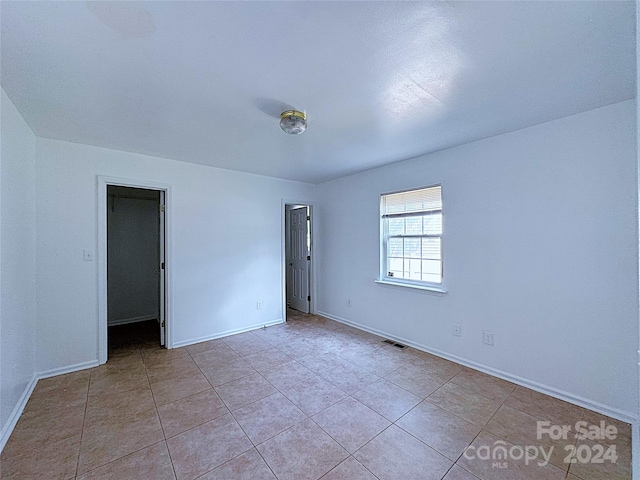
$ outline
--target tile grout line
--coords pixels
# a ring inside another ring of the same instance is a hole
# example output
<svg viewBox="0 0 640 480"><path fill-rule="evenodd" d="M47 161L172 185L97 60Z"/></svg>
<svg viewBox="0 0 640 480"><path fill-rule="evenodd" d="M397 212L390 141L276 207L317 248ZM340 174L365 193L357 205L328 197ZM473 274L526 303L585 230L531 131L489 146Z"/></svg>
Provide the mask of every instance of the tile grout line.
<svg viewBox="0 0 640 480"><path fill-rule="evenodd" d="M86 471L81 474L75 476L78 477L83 476L95 471L108 465L110 465L132 455L136 454L146 449L157 445L161 443L165 443L167 442L163 439L141 448L104 463L97 466Z"/></svg>
<svg viewBox="0 0 640 480"><path fill-rule="evenodd" d="M455 461L453 465L457 465L464 470L467 471L466 469L457 463L464 454L469 446L476 440L481 433L485 431L486 426L494 417L510 396L512 392L508 395L505 398L487 421L483 425L478 433L471 441ZM476 475L470 472L469 473L475 476ZM487 398L489 397L484 397Z"/></svg>
<svg viewBox="0 0 640 480"><path fill-rule="evenodd" d="M82 473L82 475L86 475L87 473L91 472L129 456L139 452L145 449L163 442L166 444L166 440L164 439L140 448L136 450L111 460L105 463L98 465L94 468ZM135 387L130 389L118 393L124 393L133 390L139 387ZM84 418L83 420L83 434L84 432ZM88 408L88 401L87 399L86 410ZM79 477L78 473L76 470L76 477ZM85 409L85 419L86 417L86 411ZM151 389L149 388L150 392L152 393ZM145 375L146 373L146 367L145 369ZM91 371L90 373L90 379L91 377ZM148 374L147 376L147 382L148 380ZM155 405L155 399L154 401L154 407ZM157 414L157 408L156 410L156 416ZM163 438L164 436L164 430L163 432ZM87 398L89 399L89 394ZM153 400L153 393L152 398ZM159 415L158 418L159 421Z"/></svg>
<svg viewBox="0 0 640 480"><path fill-rule="evenodd" d="M78 457L76 461L76 465L74 478L78 476L79 472L79 468L80 458L82 450L82 445L84 437L84 431L86 418L87 414L89 399L89 393L91 386L91 378L93 373L91 368L89 371L89 377L88 381L86 397L84 413L83 418L79 444L78 451Z"/></svg>
<svg viewBox="0 0 640 480"><path fill-rule="evenodd" d="M335 442L349 454L348 456L351 456L350 452L349 452L334 438L319 425L315 422L311 416L307 414L303 411L298 408L282 391L267 379L263 373L257 370L252 366L255 372L261 376L264 380L276 390L276 393L249 403L238 408L236 411L249 405L256 403L277 393L283 396L286 400L290 402L297 408L301 411L305 418L297 422L283 430L279 432L264 440L258 444L255 444L248 435L244 428L240 424L237 419L233 411L229 409L231 414L236 422L243 432L251 442L254 448L258 453L261 457L267 466L269 468L276 478L278 478L274 471L260 452L257 447L262 444L283 433L295 427L305 420L310 420L319 428L324 432ZM294 361L299 364L306 368L308 368L303 364L296 359L288 355L279 348L274 346L274 348L288 357L292 359L288 361ZM303 380L291 386L295 386L305 382ZM237 350L234 350L231 346L227 344L228 346L238 354L239 354ZM246 356L251 355L255 353L260 353L260 351L252 353L245 355ZM282 364L282 363L273 367L276 368ZM244 452L239 455L233 458L236 458L246 452ZM319 375L311 370L314 375ZM341 462L333 468L336 468ZM339 388L335 384L334 387ZM326 475L327 471L322 476ZM319 411L315 414L320 413ZM284 364L288 362L283 362ZM244 376L240 378L245 378ZM332 407L335 403L331 405ZM323 410L322 411L326 410L326 408ZM233 460L233 459L229 460L229 461ZM229 383L231 382L226 382Z"/></svg>
<svg viewBox="0 0 640 480"><path fill-rule="evenodd" d="M235 416L229 406L218 392L215 387L204 373L197 362L193 359L193 355L187 351L195 365L196 365L198 369L205 378L213 390L223 403L228 412L231 416L236 424L241 430L247 439L248 439L252 446L251 448L256 450L257 453L262 457L261 453L257 450L256 446L248 435L247 433L237 420ZM234 460L245 453L252 449L247 449L230 459L197 477L195 480L201 478L217 468L230 462ZM207 421L193 428L180 433L179 435L186 432L205 424L212 420ZM265 464L271 469L265 460ZM197 353L203 353L202 351ZM175 466L174 468L174 474L175 472ZM245 378L244 376L240 378ZM274 475L275 477L275 472ZM176 477L177 479L177 474Z"/></svg>
<svg viewBox="0 0 640 480"><path fill-rule="evenodd" d="M544 420L537 416L523 411L517 408L506 405L507 400L513 395L516 389L516 385L502 403L498 409L487 422L482 428L480 433L485 432L490 434L501 439L506 442L511 443L510 441L503 437L487 430L485 430L486 425L491 421L502 407L505 406L512 409L530 416L539 420ZM571 464L568 464L565 471L565 478L567 478L570 470ZM563 470L556 465L549 462L549 464L561 470ZM577 444L577 437L575 437L573 445Z"/></svg>
<svg viewBox="0 0 640 480"><path fill-rule="evenodd" d="M157 403L152 389L146 362L144 360L144 355L140 352L142 359L149 388L154 404L156 416L160 425L163 436L163 441L168 454L174 476L177 480L177 473L175 467L167 441L167 438L163 423L159 413Z"/></svg>

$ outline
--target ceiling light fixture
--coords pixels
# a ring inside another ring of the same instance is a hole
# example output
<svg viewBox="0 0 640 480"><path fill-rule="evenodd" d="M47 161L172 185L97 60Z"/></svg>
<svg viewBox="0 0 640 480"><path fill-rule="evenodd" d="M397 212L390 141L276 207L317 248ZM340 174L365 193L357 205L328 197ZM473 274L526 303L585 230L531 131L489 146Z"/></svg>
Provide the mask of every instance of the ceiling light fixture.
<svg viewBox="0 0 640 480"><path fill-rule="evenodd" d="M288 110L281 113L280 126L283 131L288 134L297 135L305 132L307 127L306 114L302 112L295 110Z"/></svg>

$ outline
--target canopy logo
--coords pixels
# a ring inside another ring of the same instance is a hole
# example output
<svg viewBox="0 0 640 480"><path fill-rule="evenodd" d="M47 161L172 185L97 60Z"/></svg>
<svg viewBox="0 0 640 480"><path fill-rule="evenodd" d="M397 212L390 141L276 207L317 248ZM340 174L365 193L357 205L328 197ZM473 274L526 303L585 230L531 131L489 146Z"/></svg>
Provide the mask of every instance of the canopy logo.
<svg viewBox="0 0 640 480"><path fill-rule="evenodd" d="M506 441L498 440L491 445L473 446L468 447L463 454L466 459L471 460L479 459L485 461L492 461L493 468L508 468L508 464L507 460L524 460L526 465L536 460L539 466L544 466L548 464L554 447L552 446L545 450L545 447L532 445L522 447L514 445L509 447Z"/></svg>
<svg viewBox="0 0 640 480"><path fill-rule="evenodd" d="M534 463L541 467L548 465L555 448L563 444L566 455L563 460L564 464L583 463L616 463L618 459L616 445L610 442L617 438L618 432L617 427L602 421L598 425L583 421L577 422L573 425L554 425L547 421L537 421L537 427L536 438L547 445L530 445L522 446L510 444L502 440L498 440L489 445L472 445L467 448L462 456L469 460L490 461L493 468L508 468L508 460L523 461L527 465ZM575 438L576 442L568 444L564 441L572 442Z"/></svg>

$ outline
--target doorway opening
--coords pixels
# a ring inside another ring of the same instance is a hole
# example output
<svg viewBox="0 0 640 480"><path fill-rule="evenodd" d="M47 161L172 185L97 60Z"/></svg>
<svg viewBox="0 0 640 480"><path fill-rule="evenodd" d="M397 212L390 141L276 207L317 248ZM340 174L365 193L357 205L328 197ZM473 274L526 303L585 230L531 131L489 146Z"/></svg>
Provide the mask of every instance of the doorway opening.
<svg viewBox="0 0 640 480"><path fill-rule="evenodd" d="M107 296L108 354L111 355L137 347L165 346L164 329L161 310L163 284L161 280L164 260L163 230L164 230L162 192L155 190L109 185L107 191Z"/></svg>
<svg viewBox="0 0 640 480"><path fill-rule="evenodd" d="M285 297L285 304L287 312L295 311L308 314L312 312L311 279L313 256L312 251L313 247L312 236L312 206L301 204L285 204L285 236Z"/></svg>
<svg viewBox="0 0 640 480"><path fill-rule="evenodd" d="M112 356L121 353L132 353L133 350L171 348L169 337L167 278L167 237L168 227L167 208L169 188L165 186L98 177L98 262L99 284L99 318L98 343L99 363L105 363Z"/></svg>

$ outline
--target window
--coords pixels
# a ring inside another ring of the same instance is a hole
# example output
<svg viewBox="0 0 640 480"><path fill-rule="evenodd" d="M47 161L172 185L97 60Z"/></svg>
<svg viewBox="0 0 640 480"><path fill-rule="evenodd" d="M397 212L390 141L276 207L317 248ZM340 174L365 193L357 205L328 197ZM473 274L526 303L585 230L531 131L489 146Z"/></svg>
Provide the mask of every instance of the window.
<svg viewBox="0 0 640 480"><path fill-rule="evenodd" d="M442 256L442 225L443 221L442 208L441 185L397 193L381 195L381 281L402 284L428 287L430 285L441 286L443 277Z"/></svg>

